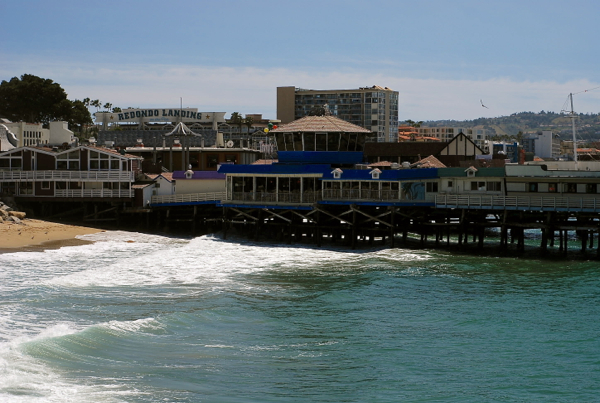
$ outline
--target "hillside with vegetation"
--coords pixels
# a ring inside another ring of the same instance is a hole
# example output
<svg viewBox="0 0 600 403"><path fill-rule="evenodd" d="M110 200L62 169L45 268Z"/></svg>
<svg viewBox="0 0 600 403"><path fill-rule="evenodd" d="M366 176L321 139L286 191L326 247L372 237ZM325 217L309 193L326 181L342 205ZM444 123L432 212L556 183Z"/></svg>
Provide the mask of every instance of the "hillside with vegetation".
<svg viewBox="0 0 600 403"><path fill-rule="evenodd" d="M492 118L481 118L463 121L451 120L427 121L422 123L422 127L444 127L442 126L473 128L482 128L487 130L490 138L494 140L507 140L516 139L523 135L533 133L537 133L543 130L551 130L560 135L560 137L566 140L570 139L572 135L571 119L568 114L542 111L538 113L530 112L523 112L517 113L507 116ZM576 120L577 135L579 139L587 141L597 141L600 137L600 114L578 114Z"/></svg>

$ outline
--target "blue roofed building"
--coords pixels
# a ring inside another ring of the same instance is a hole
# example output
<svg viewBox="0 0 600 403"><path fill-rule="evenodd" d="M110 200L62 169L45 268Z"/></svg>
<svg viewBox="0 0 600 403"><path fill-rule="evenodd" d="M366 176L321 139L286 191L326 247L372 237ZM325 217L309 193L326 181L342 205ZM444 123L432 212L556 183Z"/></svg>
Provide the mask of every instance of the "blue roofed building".
<svg viewBox="0 0 600 403"><path fill-rule="evenodd" d="M437 191L437 169L367 169L363 152L365 141L373 135L370 131L332 116L307 116L270 131L276 140L278 149L278 160L270 164L240 165L222 165L218 172L226 175L226 199L221 201L224 207L242 207L287 208L310 209L313 204L353 204L408 205L432 203Z"/></svg>

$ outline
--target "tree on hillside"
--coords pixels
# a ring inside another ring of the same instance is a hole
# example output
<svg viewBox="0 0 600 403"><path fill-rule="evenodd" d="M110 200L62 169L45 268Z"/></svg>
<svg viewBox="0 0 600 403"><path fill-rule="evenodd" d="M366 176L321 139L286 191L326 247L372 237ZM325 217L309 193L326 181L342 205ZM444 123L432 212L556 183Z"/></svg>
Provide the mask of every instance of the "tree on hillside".
<svg viewBox="0 0 600 403"><path fill-rule="evenodd" d="M81 131L83 127L92 123L91 115L87 107L90 102L89 97L81 101L77 100L73 101L67 99L67 94L58 83L54 83L52 79L46 79L25 73L21 78L14 77L9 81L1 81L0 86L0 115L12 121L24 121L34 123L41 123L47 128L50 121L58 120L67 121L72 131Z"/></svg>
<svg viewBox="0 0 600 403"><path fill-rule="evenodd" d="M425 122L421 121L415 122L415 121L408 119L404 121L408 124L408 125L412 127L417 128L421 127L421 125Z"/></svg>
<svg viewBox="0 0 600 403"><path fill-rule="evenodd" d="M61 111L63 118L61 119L68 122L69 127L72 131L82 133L87 126L93 124L92 118L88 109L83 101L77 100L71 101L67 100L61 103Z"/></svg>
<svg viewBox="0 0 600 403"><path fill-rule="evenodd" d="M66 92L58 83L54 83L51 79L46 79L25 73L21 78L14 77L9 81L3 80L0 84L0 115L12 121L24 121L34 123L42 123L46 126L49 121L62 118L61 110L65 107L64 102L68 101Z"/></svg>

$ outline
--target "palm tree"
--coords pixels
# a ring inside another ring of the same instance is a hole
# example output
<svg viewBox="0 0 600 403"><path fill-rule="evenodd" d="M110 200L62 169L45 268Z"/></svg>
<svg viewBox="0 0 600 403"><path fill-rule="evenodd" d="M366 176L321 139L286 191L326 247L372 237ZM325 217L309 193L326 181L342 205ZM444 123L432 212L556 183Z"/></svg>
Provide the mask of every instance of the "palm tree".
<svg viewBox="0 0 600 403"><path fill-rule="evenodd" d="M241 135L242 127L244 124L244 119L243 119L241 114L237 112L233 112L231 116L230 121L231 123L238 126L239 128L240 133Z"/></svg>
<svg viewBox="0 0 600 403"><path fill-rule="evenodd" d="M97 99L96 100L90 101L90 105L97 108L97 110L98 112L101 106L101 102Z"/></svg>
<svg viewBox="0 0 600 403"><path fill-rule="evenodd" d="M243 121L244 125L246 125L248 129L248 133L250 133L250 131L254 122L254 120L251 116L247 116Z"/></svg>

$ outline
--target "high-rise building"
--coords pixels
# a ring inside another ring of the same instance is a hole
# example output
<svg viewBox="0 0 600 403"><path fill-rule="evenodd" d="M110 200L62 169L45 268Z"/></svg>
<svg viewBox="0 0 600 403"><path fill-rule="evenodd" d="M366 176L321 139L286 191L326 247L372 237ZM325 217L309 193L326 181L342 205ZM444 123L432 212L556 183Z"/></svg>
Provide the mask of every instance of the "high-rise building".
<svg viewBox="0 0 600 403"><path fill-rule="evenodd" d="M523 139L523 147L526 152L531 152L540 158L547 159L558 158L561 153L559 136L550 131L543 131L536 134L531 134Z"/></svg>
<svg viewBox="0 0 600 403"><path fill-rule="evenodd" d="M309 115L313 111L321 108L327 110L331 115L369 130L375 133L377 142L398 142L398 92L386 87L374 86L343 90L318 90L302 89L290 86L290 87L277 87L277 117L283 125Z"/></svg>

